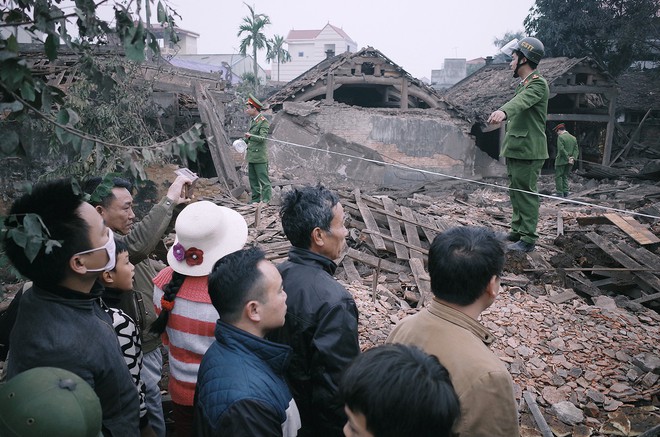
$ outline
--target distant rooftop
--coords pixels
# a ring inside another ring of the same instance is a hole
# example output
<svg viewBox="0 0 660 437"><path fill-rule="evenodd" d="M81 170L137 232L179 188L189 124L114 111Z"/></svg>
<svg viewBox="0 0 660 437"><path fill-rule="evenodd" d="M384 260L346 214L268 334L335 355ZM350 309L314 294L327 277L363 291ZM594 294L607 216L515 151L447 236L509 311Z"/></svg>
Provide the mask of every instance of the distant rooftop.
<svg viewBox="0 0 660 437"><path fill-rule="evenodd" d="M356 42L351 39L344 30L329 23L321 29L315 30L297 30L293 29L289 31L286 40L308 40L316 38L322 31L324 28L329 26L331 28L341 36L346 39L354 43Z"/></svg>

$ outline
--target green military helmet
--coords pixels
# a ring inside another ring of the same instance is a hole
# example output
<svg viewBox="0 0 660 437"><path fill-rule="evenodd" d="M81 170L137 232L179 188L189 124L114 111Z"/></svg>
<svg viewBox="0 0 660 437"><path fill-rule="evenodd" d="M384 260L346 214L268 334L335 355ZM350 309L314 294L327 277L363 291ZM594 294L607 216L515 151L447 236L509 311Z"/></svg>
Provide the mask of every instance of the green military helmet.
<svg viewBox="0 0 660 437"><path fill-rule="evenodd" d="M524 57L531 62L538 64L543 57L545 52L543 43L536 38L532 37L525 37L517 43L517 47L513 49L522 53Z"/></svg>
<svg viewBox="0 0 660 437"><path fill-rule="evenodd" d="M63 369L48 367L38 367L20 373L5 383L0 385L0 436L7 437L96 437L100 435L102 423L102 411L99 399L90 385L76 374Z"/></svg>

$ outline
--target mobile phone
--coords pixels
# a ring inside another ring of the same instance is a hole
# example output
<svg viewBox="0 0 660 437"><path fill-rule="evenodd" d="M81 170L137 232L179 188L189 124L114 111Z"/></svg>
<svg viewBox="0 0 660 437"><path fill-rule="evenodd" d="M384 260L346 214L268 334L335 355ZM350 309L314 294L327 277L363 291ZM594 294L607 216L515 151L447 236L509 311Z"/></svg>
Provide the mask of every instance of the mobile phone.
<svg viewBox="0 0 660 437"><path fill-rule="evenodd" d="M188 178L192 181L190 185L186 184L182 189L181 196L187 198L191 198L196 180L199 178L194 172L187 168L180 168L174 171L177 175L184 176Z"/></svg>

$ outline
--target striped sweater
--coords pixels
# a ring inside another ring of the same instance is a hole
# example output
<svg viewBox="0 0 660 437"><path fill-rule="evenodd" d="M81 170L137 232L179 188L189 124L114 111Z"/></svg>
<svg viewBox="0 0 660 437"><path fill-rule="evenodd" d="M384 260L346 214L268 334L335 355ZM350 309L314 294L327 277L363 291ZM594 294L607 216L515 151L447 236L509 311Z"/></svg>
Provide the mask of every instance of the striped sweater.
<svg viewBox="0 0 660 437"><path fill-rule="evenodd" d="M207 288L208 276L201 277L186 277L176 296L173 309L169 317L167 326L162 338L163 344L168 348L170 373L168 388L173 401L179 405L192 406L193 402L199 366L204 354L215 339L214 334L215 324L219 317L217 312L211 303ZM161 313L161 298L163 294L162 289L171 281L173 270L168 266L154 278L154 303L157 314Z"/></svg>
<svg viewBox="0 0 660 437"><path fill-rule="evenodd" d="M140 427L146 426L146 421L145 417L147 412L145 400L146 396L146 387L140 376L142 367L143 357L140 337L139 332L132 318L121 309L111 307L107 302L101 300L101 306L112 318L113 327L115 330L123 356L138 392L140 404Z"/></svg>

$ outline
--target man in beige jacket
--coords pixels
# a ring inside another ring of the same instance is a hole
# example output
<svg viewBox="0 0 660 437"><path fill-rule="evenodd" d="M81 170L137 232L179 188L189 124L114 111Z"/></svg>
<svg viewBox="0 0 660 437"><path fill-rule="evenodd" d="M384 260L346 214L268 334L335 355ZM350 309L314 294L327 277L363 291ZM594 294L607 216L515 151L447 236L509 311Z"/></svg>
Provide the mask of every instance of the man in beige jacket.
<svg viewBox="0 0 660 437"><path fill-rule="evenodd" d="M454 431L458 437L508 437L519 436L517 405L514 395L512 379L503 362L490 351L489 346L494 340L494 336L478 321L479 315L495 301L500 287L500 277L505 259L503 243L494 232L485 228L457 227L446 231L436 237L431 246L429 256L429 270L434 298L430 305L416 314L402 320L395 328L387 339L387 343L400 343L414 345L435 356L448 371L461 405L461 417L454 427Z"/></svg>

